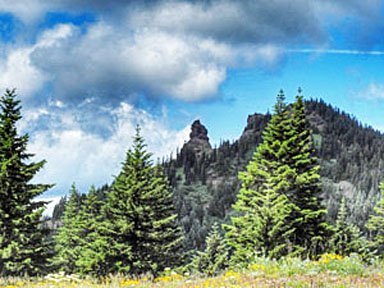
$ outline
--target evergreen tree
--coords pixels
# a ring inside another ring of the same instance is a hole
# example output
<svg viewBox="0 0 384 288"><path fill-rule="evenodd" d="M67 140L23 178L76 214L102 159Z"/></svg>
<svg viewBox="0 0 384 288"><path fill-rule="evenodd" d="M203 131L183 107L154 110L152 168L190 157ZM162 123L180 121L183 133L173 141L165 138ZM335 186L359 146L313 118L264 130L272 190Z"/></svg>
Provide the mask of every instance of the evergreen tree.
<svg viewBox="0 0 384 288"><path fill-rule="evenodd" d="M95 187L93 185L82 204L78 214L80 231L85 236L80 239L78 245L81 249L77 261L75 262L76 268L76 273L85 274L91 274L102 275L106 273L107 269L105 261L106 257L105 252L108 246L108 239L103 234L103 219L101 213L101 208L102 204L98 197Z"/></svg>
<svg viewBox="0 0 384 288"><path fill-rule="evenodd" d="M345 202L345 198L343 197L341 202L335 227L332 236L330 240L330 245L333 252L339 255L347 256L353 253L358 253L360 254L364 252L364 243L360 236L360 231L357 226L347 222L347 211Z"/></svg>
<svg viewBox="0 0 384 288"><path fill-rule="evenodd" d="M216 274L221 271L222 271L228 267L229 255L229 251L224 238L220 234L219 225L216 223L214 223L211 230L206 239L206 247L204 251L198 251L196 257L195 255L191 263L186 267L193 271L197 271L206 274L212 275Z"/></svg>
<svg viewBox="0 0 384 288"><path fill-rule="evenodd" d="M305 117L305 106L302 96L298 95L292 109L291 134L288 141L288 152L283 161L295 171L295 175L291 180L291 186L288 193L290 200L295 204L296 208L291 219L295 223L295 232L292 242L295 244L305 248L310 254L315 255L324 252L324 246L330 233L330 229L325 220L325 216L327 211L321 203L319 196L321 192L321 184L319 172L320 167L317 163L311 132L308 122Z"/></svg>
<svg viewBox="0 0 384 288"><path fill-rule="evenodd" d="M85 236L85 233L82 229L81 224L81 220L79 216L81 205L81 196L73 183L69 194L70 195L65 207L62 222L62 227L59 228L58 233L54 238L56 245L55 244L56 255L53 262L59 269L67 273L73 273L77 272L77 267L76 262L78 261L83 249L84 248L80 245Z"/></svg>
<svg viewBox="0 0 384 288"><path fill-rule="evenodd" d="M128 150L122 171L116 178L107 197L103 212L106 223L106 230L111 241L109 252L106 259L112 268L110 272L129 272L133 274L138 274L149 272L155 274L167 267L177 265L182 237L181 230L177 225L172 199L172 195L169 191L168 183L159 167L153 167L151 160L151 154L146 151L144 141L140 134L140 130L138 126L132 150Z"/></svg>
<svg viewBox="0 0 384 288"><path fill-rule="evenodd" d="M375 207L374 208L374 214L370 215L370 217L367 223L366 222L366 227L370 232L372 236L372 246L377 249L378 253L381 254L384 250L384 198L383 196L377 203ZM384 195L384 183L383 181L380 185L381 192L382 196Z"/></svg>
<svg viewBox="0 0 384 288"><path fill-rule="evenodd" d="M288 219L296 207L290 202L286 194L290 187L291 180L295 173L283 160L288 153L288 140L290 136L290 123L288 107L284 103L285 98L281 91L278 96L274 114L271 119L263 134L263 143L259 145L253 159L247 167L247 171L238 173L243 183L236 203L233 207L241 216L231 218L233 224L223 226L227 231L226 235L228 242L235 250L232 260L236 262L243 262L254 253L262 253L270 257L279 257L297 250L287 241L295 231L292 227L293 223L289 223Z"/></svg>
<svg viewBox="0 0 384 288"><path fill-rule="evenodd" d="M281 184L273 183L273 177L268 177L263 185L257 191L253 190L249 190L244 187L240 190L239 199L233 208L238 212L242 212L242 216L231 218L232 225L223 225L227 232L226 236L229 244L234 250L231 260L234 264L241 263L247 263L253 256L260 255L272 258L277 258L292 253L298 253L300 247L294 247L289 241L295 231L288 219L294 209L294 205L290 203L288 198L285 194L281 194L278 188ZM250 200L251 206L244 206L245 200ZM248 171L252 169L252 163L248 167ZM245 199L252 193L251 199Z"/></svg>
<svg viewBox="0 0 384 288"><path fill-rule="evenodd" d="M17 131L16 124L22 117L20 112L21 108L20 101L15 99L16 95L14 90L8 90L0 100L1 111L0 118L0 239L0 275L22 275L26 274L33 275L46 273L50 269L48 259L52 255L47 241L48 229L43 227L41 220L46 202L40 201L32 201L35 197L40 195L53 186L44 184L30 184L31 180L44 165L45 161L35 163L29 161L33 154L27 153L28 135L19 136Z"/></svg>

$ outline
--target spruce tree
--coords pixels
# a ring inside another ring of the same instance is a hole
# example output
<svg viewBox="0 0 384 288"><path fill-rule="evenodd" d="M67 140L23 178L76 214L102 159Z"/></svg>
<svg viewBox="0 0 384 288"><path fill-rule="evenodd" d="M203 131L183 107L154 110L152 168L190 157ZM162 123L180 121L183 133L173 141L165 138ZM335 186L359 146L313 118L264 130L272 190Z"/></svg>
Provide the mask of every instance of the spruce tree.
<svg viewBox="0 0 384 288"><path fill-rule="evenodd" d="M47 240L49 230L43 227L41 219L46 202L40 201L33 201L35 197L40 195L53 186L44 184L30 184L31 180L44 165L46 161L34 162L29 161L33 154L27 153L28 135L19 136L15 124L22 118L20 101L16 99L16 94L14 90L7 90L0 100L1 111L0 116L0 238L0 275L33 275L46 273L50 269L48 259L52 255Z"/></svg>
<svg viewBox="0 0 384 288"><path fill-rule="evenodd" d="M347 222L347 211L345 202L345 198L343 197L339 208L338 215L334 229L332 237L330 239L330 246L333 252L339 255L346 256L350 255L352 253L356 253L360 254L365 252L364 242L360 236L360 231L358 227L352 224Z"/></svg>
<svg viewBox="0 0 384 288"><path fill-rule="evenodd" d="M103 211L106 223L105 228L111 241L109 251L106 259L111 267L111 272L128 272L132 274L141 274L147 272L155 274L167 267L177 265L182 241L181 231L176 222L176 216L173 206L172 197L167 180L159 167L153 167L151 159L151 154L146 151L144 140L140 135L140 129L138 126L132 149L128 149L122 171L115 179L107 198Z"/></svg>
<svg viewBox="0 0 384 288"><path fill-rule="evenodd" d="M288 151L283 160L288 166L295 171L295 175L291 180L291 186L288 193L290 200L295 204L296 208L291 219L295 224L295 232L292 242L297 245L304 247L310 255L315 255L324 252L324 246L330 234L330 229L325 220L325 216L327 211L321 203L320 195L321 191L321 182L319 173L320 167L317 162L317 158L314 156L315 152L312 138L312 134L308 122L305 117L305 105L302 96L298 95L292 109L291 134L288 141Z"/></svg>
<svg viewBox="0 0 384 288"><path fill-rule="evenodd" d="M81 226L81 220L79 216L81 205L81 196L74 184L72 184L68 201L65 206L64 213L62 219L62 227L59 228L58 233L54 238L56 245L55 244L56 255L53 261L54 265L58 267L62 271L69 273L73 273L77 272L77 267L76 262L78 261L83 249L81 245L82 239L86 236Z"/></svg>
<svg viewBox="0 0 384 288"><path fill-rule="evenodd" d="M220 234L219 225L216 223L214 223L210 232L206 238L206 247L204 251L198 251L194 257L191 263L186 267L193 271L197 271L204 274L213 275L218 273L224 270L228 267L229 255L229 250L226 244L225 240Z"/></svg>
<svg viewBox="0 0 384 288"><path fill-rule="evenodd" d="M374 208L374 214L370 215L370 217L367 223L366 222L366 227L370 232L372 239L372 246L376 249L380 256L383 253L384 249L384 197L383 197L377 202L377 203L375 207ZM384 183L383 181L380 185L381 193L384 196Z"/></svg>
<svg viewBox="0 0 384 288"><path fill-rule="evenodd" d="M242 182L242 187L238 195L238 200L232 208L241 215L232 219L232 225L224 225L228 242L235 250L232 260L236 262L243 262L254 253L262 253L266 256L277 258L292 252L296 252L297 248L292 246L288 241L294 232L293 225L288 219L296 207L290 202L286 194L290 187L291 180L296 173L283 160L288 152L288 140L290 136L290 121L288 108L284 102L285 99L282 90L277 99L274 114L271 119L263 134L263 141L258 147L253 159L247 167L247 171L239 173L239 178Z"/></svg>
<svg viewBox="0 0 384 288"><path fill-rule="evenodd" d="M105 252L108 247L108 239L103 234L103 218L101 214L101 210L102 204L93 185L86 197L82 202L78 215L80 232L85 236L80 239L78 245L81 249L78 258L75 263L76 268L74 272L82 274L89 274L102 275L106 273L107 269L105 262L106 255Z"/></svg>

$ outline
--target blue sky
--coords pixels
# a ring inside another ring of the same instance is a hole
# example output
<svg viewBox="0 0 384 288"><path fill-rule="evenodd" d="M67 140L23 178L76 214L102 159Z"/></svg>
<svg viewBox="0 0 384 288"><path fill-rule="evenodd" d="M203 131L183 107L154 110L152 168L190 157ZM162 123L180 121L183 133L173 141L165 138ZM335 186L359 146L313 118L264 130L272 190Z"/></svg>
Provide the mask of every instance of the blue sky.
<svg viewBox="0 0 384 288"><path fill-rule="evenodd" d="M359 120L380 130L384 130L384 30L383 1L335 0L312 1L306 0L253 1L205 0L190 1L162 0L141 1L65 0L0 0L0 89L16 87L23 106L23 118L19 127L21 132L30 134L29 150L36 154L35 160L47 159L48 163L34 181L57 184L43 197L52 198L65 194L74 181L84 193L93 183L97 186L110 182L119 171L126 151L130 147L135 125L140 124L149 149L157 157L168 155L188 139L190 124L198 118L208 129L212 145L227 139L233 140L240 136L250 113L264 113L273 106L277 92L283 88L289 101L293 100L300 85L306 98L320 98L356 116Z"/></svg>

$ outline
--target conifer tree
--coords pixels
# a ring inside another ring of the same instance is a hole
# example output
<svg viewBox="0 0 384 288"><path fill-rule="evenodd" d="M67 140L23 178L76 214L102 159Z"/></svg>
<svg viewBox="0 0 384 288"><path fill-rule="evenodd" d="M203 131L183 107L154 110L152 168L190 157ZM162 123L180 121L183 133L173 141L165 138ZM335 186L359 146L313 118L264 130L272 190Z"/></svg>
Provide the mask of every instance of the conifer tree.
<svg viewBox="0 0 384 288"><path fill-rule="evenodd" d="M210 232L206 238L206 247L204 251L198 251L196 257L195 255L191 263L188 267L193 271L197 271L205 274L212 275L216 274L221 271L222 271L228 267L229 255L229 250L226 244L225 240L220 234L219 225L216 223L214 223Z"/></svg>
<svg viewBox="0 0 384 288"><path fill-rule="evenodd" d="M236 203L233 207L241 216L231 218L233 225L224 225L228 242L235 250L232 260L236 262L243 262L255 252L262 253L270 257L279 257L296 251L298 247L293 247L288 241L294 232L292 225L288 220L295 207L289 200L286 194L290 187L291 180L294 176L294 170L282 161L288 152L288 140L290 136L290 123L288 107L284 103L285 98L281 91L277 99L274 114L271 119L263 134L263 142L258 147L253 159L247 167L247 171L238 173L243 183Z"/></svg>
<svg viewBox="0 0 384 288"><path fill-rule="evenodd" d="M33 154L27 153L28 135L19 136L15 124L22 118L20 101L16 99L15 90L7 90L0 100L1 111L0 116L0 228L0 275L22 275L26 274L33 275L46 273L50 269L48 259L52 255L47 240L48 230L42 226L41 218L46 202L40 201L32 201L35 197L40 195L53 186L44 184L31 184L30 182L36 174L44 165L46 161L34 162L29 161Z"/></svg>
<svg viewBox="0 0 384 288"><path fill-rule="evenodd" d="M140 129L138 126L132 149L128 149L122 171L115 179L107 198L103 211L106 223L105 229L111 242L109 252L106 259L112 268L110 272L128 272L134 274L149 272L155 274L167 267L177 265L181 246L181 229L177 226L176 217L173 206L172 197L167 181L159 167L154 167L150 159L151 154L146 151L144 140L140 135Z"/></svg>
<svg viewBox="0 0 384 288"><path fill-rule="evenodd" d="M364 245L363 241L360 237L360 231L358 227L352 224L347 222L347 213L345 199L343 196L338 213L338 216L336 221L336 225L334 229L333 234L330 240L330 245L333 252L339 255L347 256L352 253L356 253L360 254L364 252Z"/></svg>
<svg viewBox="0 0 384 288"><path fill-rule="evenodd" d="M76 268L75 272L82 274L91 274L102 275L106 273L107 269L105 263L106 256L105 251L108 246L108 239L103 234L103 227L101 211L102 204L93 185L92 185L90 190L83 202L82 202L80 210L78 214L80 231L85 236L80 239L78 245L81 249L77 261L75 262Z"/></svg>
<svg viewBox="0 0 384 288"><path fill-rule="evenodd" d="M81 205L81 196L74 184L72 184L69 198L65 206L62 222L62 227L59 228L58 234L54 237L56 245L55 247L56 255L53 261L54 265L58 267L62 271L69 273L73 273L77 272L77 267L76 262L78 261L83 249L81 245L82 239L86 236L81 226L81 220L79 216Z"/></svg>
<svg viewBox="0 0 384 288"><path fill-rule="evenodd" d="M372 246L377 249L378 254L382 254L384 250L384 198L383 196L377 203L375 207L374 208L374 214L370 215L370 217L367 223L366 222L366 227L370 232L372 236ZM384 183L383 181L380 185L381 192L382 196L384 195Z"/></svg>
<svg viewBox="0 0 384 288"><path fill-rule="evenodd" d="M295 232L292 242L300 246L305 247L309 254L315 255L323 252L324 246L330 234L330 229L325 220L325 216L327 211L321 203L320 195L321 191L321 184L319 172L320 167L317 163L317 159L314 155L315 152L310 128L308 122L305 117L305 105L302 96L298 95L292 109L291 134L288 141L288 152L283 161L295 171L295 175L291 180L291 186L288 193L290 200L295 204L296 208L291 219L295 223ZM299 94L302 89L299 88Z"/></svg>

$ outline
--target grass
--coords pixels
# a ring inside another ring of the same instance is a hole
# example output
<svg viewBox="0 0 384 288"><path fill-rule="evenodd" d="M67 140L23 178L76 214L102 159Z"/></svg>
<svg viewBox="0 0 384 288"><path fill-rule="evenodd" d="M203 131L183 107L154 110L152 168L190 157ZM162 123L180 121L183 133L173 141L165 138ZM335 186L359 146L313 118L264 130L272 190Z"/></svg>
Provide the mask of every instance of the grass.
<svg viewBox="0 0 384 288"><path fill-rule="evenodd" d="M238 267L215 276L201 275L180 275L170 270L165 271L162 277L152 279L143 276L139 279L135 279L118 275L113 276L99 280L75 275L53 274L40 278L0 278L0 288L44 288L78 288L103 287L107 288L122 287L153 288L157 287L162 288L168 287L175 288L200 288L254 287L273 288L292 287L311 288L330 287L334 288L375 287L384 287L384 265L382 261L376 260L369 265L363 263L358 256L343 257L332 254L324 254L319 260L302 260L294 258L286 258L279 261L261 258L254 259L252 264L245 267Z"/></svg>

